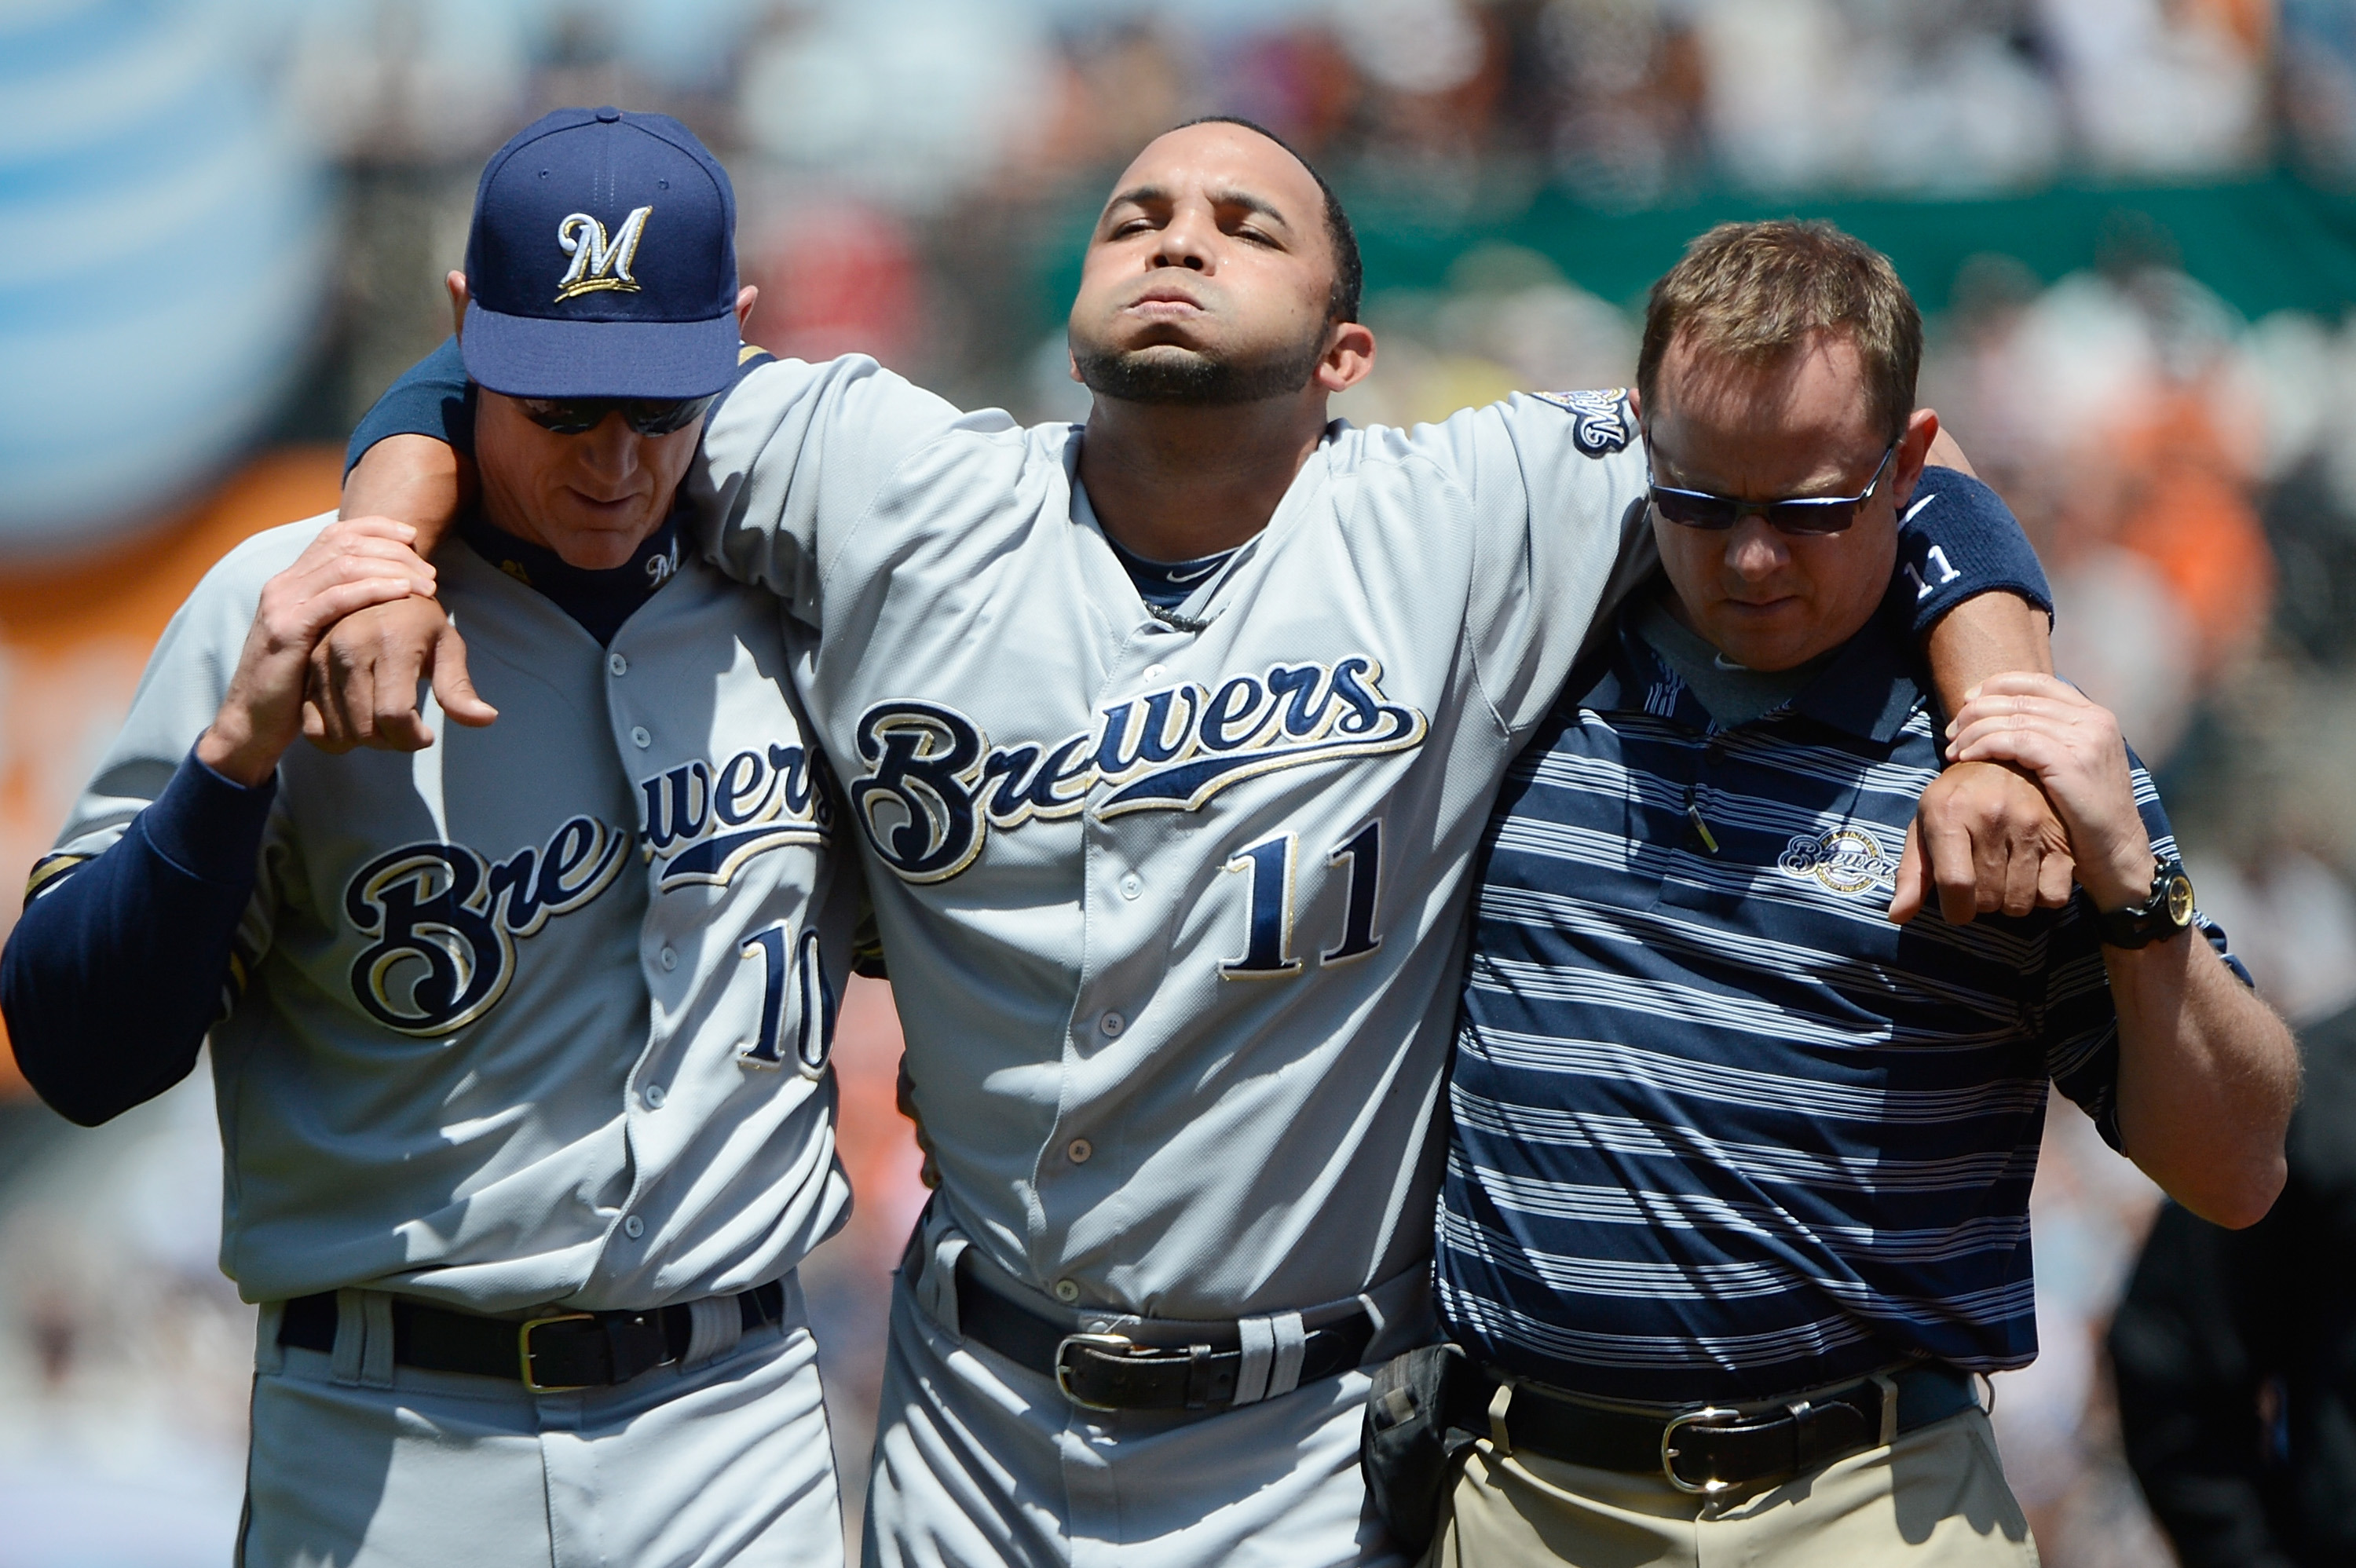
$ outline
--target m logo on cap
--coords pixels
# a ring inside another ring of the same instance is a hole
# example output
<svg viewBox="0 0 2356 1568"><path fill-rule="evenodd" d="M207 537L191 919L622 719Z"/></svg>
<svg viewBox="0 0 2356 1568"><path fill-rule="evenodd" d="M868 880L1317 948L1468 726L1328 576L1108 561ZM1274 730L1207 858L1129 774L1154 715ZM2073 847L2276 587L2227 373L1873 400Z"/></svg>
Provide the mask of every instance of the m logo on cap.
<svg viewBox="0 0 2356 1568"><path fill-rule="evenodd" d="M652 208L644 205L632 210L609 240L603 226L591 215L575 211L559 223L558 245L573 259L560 283L557 303L600 289L638 292L639 286L629 271Z"/></svg>

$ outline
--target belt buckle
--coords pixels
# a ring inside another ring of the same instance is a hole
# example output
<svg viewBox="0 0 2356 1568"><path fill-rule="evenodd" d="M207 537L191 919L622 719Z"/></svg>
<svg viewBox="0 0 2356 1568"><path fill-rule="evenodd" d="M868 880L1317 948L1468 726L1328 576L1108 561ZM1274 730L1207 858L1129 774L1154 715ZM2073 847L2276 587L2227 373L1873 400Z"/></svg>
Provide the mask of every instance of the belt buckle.
<svg viewBox="0 0 2356 1568"><path fill-rule="evenodd" d="M1055 1374L1057 1386L1070 1403L1079 1408L1098 1412L1118 1412L1123 1406L1098 1403L1083 1397L1076 1392L1071 1383L1069 1353L1076 1348L1091 1349L1126 1356L1140 1349L1136 1342L1122 1335L1110 1333L1074 1333L1064 1337L1057 1345L1055 1359Z"/></svg>
<svg viewBox="0 0 2356 1568"><path fill-rule="evenodd" d="M594 1321L595 1315L588 1312L570 1312L531 1318L521 1324L519 1332L519 1366L521 1381L527 1391L535 1393L572 1392L590 1386L586 1384L544 1384L537 1381L534 1371L534 1352L530 1337L537 1328L552 1324L574 1321Z"/></svg>
<svg viewBox="0 0 2356 1568"><path fill-rule="evenodd" d="M1663 1473L1673 1488L1688 1495L1709 1497L1730 1489L1733 1483L1714 1478L1699 1483L1689 1482L1678 1473L1676 1463L1679 1452L1674 1445L1681 1428L1716 1424L1722 1424L1740 1420L1743 1413L1734 1409L1711 1405L1686 1411L1671 1418L1663 1428L1661 1442L1661 1465Z"/></svg>

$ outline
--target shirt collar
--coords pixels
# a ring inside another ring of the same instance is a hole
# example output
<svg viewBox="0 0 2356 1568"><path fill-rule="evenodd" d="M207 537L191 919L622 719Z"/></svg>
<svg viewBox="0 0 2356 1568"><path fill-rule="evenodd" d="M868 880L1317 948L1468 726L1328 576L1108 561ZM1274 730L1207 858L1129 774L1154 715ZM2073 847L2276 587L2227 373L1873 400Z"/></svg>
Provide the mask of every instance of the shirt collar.
<svg viewBox="0 0 2356 1568"><path fill-rule="evenodd" d="M1885 615L1878 614L1846 644L1824 672L1786 706L1753 723L1766 723L1783 712L1796 714L1873 743L1886 745L1895 738L1923 695L1912 650L1901 643ZM1599 711L1642 711L1700 731L1712 727L1708 712L1665 661L1634 631L1633 617L1622 612L1616 624L1608 661L1579 702Z"/></svg>
<svg viewBox="0 0 2356 1568"><path fill-rule="evenodd" d="M620 626L648 598L675 574L682 559L680 538L686 503L683 492L661 525L639 545L627 563L613 569L587 569L572 566L552 550L496 528L477 506L459 517L458 531L470 548L492 566L551 600L602 644L609 644Z"/></svg>

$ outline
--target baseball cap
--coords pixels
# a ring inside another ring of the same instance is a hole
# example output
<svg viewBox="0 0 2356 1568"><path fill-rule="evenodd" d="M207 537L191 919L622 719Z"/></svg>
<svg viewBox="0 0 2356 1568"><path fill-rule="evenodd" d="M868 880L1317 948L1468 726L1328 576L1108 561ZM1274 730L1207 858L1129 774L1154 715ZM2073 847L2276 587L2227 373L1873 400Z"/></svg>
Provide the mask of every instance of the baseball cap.
<svg viewBox="0 0 2356 1568"><path fill-rule="evenodd" d="M691 133L672 118L603 107L558 109L528 126L490 158L478 184L466 261L469 293L460 348L468 377L490 390L522 397L682 399L715 394L735 372L738 345L734 191L726 173Z"/></svg>

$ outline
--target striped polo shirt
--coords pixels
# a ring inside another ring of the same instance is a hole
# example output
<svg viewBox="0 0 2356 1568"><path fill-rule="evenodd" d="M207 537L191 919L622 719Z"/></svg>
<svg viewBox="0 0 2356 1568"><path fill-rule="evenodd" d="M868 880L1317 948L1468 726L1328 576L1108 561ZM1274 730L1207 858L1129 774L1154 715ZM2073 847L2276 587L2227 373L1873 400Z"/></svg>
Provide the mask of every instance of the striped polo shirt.
<svg viewBox="0 0 2356 1568"><path fill-rule="evenodd" d="M1903 928L1885 919L1908 822L1939 767L1935 711L1912 655L1879 620L1845 646L1798 696L1754 721L1721 729L1655 650L1623 624L1604 669L1580 677L1512 772L1493 818L1451 1088L1453 1126L1437 1234L1437 1296L1451 1337L1488 1365L1593 1397L1668 1403L1755 1399L1858 1375L1920 1355L1988 1372L2026 1364L2036 1351L2028 1206L2051 1081L2084 1108L2115 1147L2116 1024L2091 904L1951 926L1933 906ZM2147 773L2134 766L2136 799L2162 857L2173 841Z"/></svg>

